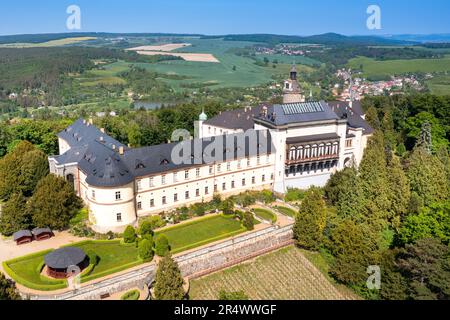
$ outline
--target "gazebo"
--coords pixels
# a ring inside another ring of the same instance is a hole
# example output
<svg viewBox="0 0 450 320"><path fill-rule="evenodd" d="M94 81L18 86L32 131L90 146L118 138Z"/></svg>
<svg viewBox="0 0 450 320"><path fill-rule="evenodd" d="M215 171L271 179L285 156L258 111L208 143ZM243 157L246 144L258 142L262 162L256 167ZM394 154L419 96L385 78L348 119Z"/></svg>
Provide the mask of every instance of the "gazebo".
<svg viewBox="0 0 450 320"><path fill-rule="evenodd" d="M52 237L53 235L53 233L51 229L49 228L36 228L32 230L32 233L35 239L35 240L40 241L48 239Z"/></svg>
<svg viewBox="0 0 450 320"><path fill-rule="evenodd" d="M45 263L47 267L47 274L53 278L62 279L69 277L71 275L68 269L77 266L82 270L88 266L89 262L87 257L84 251L79 248L73 247L67 247L58 249L46 255L44 258Z"/></svg>

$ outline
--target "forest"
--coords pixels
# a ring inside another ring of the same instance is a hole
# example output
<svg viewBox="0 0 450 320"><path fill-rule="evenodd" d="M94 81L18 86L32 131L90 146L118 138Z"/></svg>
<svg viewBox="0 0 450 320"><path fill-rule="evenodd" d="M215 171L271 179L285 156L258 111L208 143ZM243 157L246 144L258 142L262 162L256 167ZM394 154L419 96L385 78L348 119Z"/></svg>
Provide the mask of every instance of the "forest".
<svg viewBox="0 0 450 320"><path fill-rule="evenodd" d="M363 103L367 111L366 118L376 130L370 140L359 168L351 167L333 175L324 189L311 188L304 196L294 230L297 245L302 248L319 252L329 266L328 273L339 283L345 284L366 299L407 300L448 300L450 296L450 210L449 103L448 96L446 99L424 95L414 97L366 98ZM368 270L370 266L380 269L381 287L369 289L367 285Z"/></svg>

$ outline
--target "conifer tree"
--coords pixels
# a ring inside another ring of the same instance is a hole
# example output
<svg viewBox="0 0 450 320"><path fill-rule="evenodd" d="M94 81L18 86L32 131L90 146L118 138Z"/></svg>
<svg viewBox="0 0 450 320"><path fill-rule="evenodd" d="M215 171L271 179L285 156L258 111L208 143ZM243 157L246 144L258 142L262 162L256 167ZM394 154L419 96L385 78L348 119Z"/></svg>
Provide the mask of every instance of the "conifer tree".
<svg viewBox="0 0 450 320"><path fill-rule="evenodd" d="M387 164L387 169L388 173L387 176L389 184L389 202L390 204L388 220L394 228L398 228L403 216L407 213L410 200L411 196L410 191L410 187L408 179L403 169L399 159L391 153L391 157Z"/></svg>
<svg viewBox="0 0 450 320"><path fill-rule="evenodd" d="M324 227L325 229L327 215L325 203L320 190L316 188L311 188L308 192L300 207L300 210L296 217L294 228L294 236L297 246L309 250L318 250L322 242Z"/></svg>
<svg viewBox="0 0 450 320"><path fill-rule="evenodd" d="M445 201L449 197L448 180L445 166L437 157L429 154L426 150L421 147L416 147L408 159L406 173L410 183L411 192L417 195L423 202L423 206L428 206L435 202Z"/></svg>
<svg viewBox="0 0 450 320"><path fill-rule="evenodd" d="M160 260L156 274L154 286L154 295L157 300L181 300L184 298L185 294L183 287L184 283L178 264L174 261L170 255L166 255L165 257Z"/></svg>
<svg viewBox="0 0 450 320"><path fill-rule="evenodd" d="M0 272L0 301L3 300L21 300L21 298L17 291L16 292L16 287L14 283L6 278L3 273Z"/></svg>
<svg viewBox="0 0 450 320"><path fill-rule="evenodd" d="M2 206L2 212L0 216L0 233L4 235L9 236L18 231L24 229L29 229L32 225L32 218L26 210L26 198L20 192L12 195L8 201Z"/></svg>
<svg viewBox="0 0 450 320"><path fill-rule="evenodd" d="M359 168L362 191L365 201L365 213L367 218L374 222L379 223L387 222L388 218L388 212L391 206L390 201L391 196L388 181L388 175L386 166L385 147L383 133L380 131L376 131L369 141Z"/></svg>

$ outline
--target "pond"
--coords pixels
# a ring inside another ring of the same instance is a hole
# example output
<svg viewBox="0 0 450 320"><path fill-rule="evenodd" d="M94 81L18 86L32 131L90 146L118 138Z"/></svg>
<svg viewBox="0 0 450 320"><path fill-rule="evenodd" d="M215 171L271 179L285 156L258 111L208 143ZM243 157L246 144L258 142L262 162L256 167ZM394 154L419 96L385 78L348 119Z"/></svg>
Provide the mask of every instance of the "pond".
<svg viewBox="0 0 450 320"><path fill-rule="evenodd" d="M142 108L146 109L147 110L155 110L160 108L164 106L174 106L177 104L175 103L165 102L161 102L141 101L135 101L134 104L134 108L138 110Z"/></svg>

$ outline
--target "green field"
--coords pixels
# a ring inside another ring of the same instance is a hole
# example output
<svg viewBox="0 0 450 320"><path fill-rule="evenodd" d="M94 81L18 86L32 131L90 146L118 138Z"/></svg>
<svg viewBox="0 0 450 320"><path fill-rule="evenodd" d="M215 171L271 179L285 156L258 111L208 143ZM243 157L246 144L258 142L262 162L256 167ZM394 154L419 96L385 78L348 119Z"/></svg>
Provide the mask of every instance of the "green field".
<svg viewBox="0 0 450 320"><path fill-rule="evenodd" d="M342 291L332 283L316 268L305 257L300 250L294 247L288 247L261 257L249 262L191 281L189 295L191 300L210 300L218 299L218 295L221 290L225 290L229 292L243 291L252 300L332 300L355 299L355 296L347 291Z"/></svg>
<svg viewBox="0 0 450 320"><path fill-rule="evenodd" d="M182 90L183 87L195 84L199 86L207 86L211 88L247 87L256 86L268 83L272 81L274 75L282 75L286 76L292 62L292 58L287 58L286 63L281 63L274 68L271 63L266 67L256 65L254 60L246 57L237 56L230 50L234 48L242 48L254 45L252 42L228 41L224 41L221 39L190 39L185 41L193 45L175 50L173 52L209 53L213 54L221 63L195 62L183 61L179 60L169 61L164 61L152 64L145 63L135 64L141 67L164 74L184 76L185 80L161 79L168 83L176 90ZM299 72L308 72L312 70L310 66L312 63L311 59L302 58L307 65L299 65ZM281 62L281 58L275 57Z"/></svg>
<svg viewBox="0 0 450 320"><path fill-rule="evenodd" d="M85 72L80 76L75 78L80 82L80 85L85 87L94 86L102 84L107 85L122 84L126 84L126 81L118 76L121 72L128 71L130 64L122 61L118 61L120 62L116 62L102 66L102 69L95 69Z"/></svg>
<svg viewBox="0 0 450 320"><path fill-rule="evenodd" d="M40 43L18 43L4 44L0 45L0 47L5 48L25 48L46 47L52 47L63 46L73 44L75 44L86 41L96 40L98 38L92 37L71 37L73 38L68 38L56 40Z"/></svg>
<svg viewBox="0 0 450 320"><path fill-rule="evenodd" d="M232 236L246 231L239 221L235 220L233 217L229 217L222 215L215 215L206 217L193 221L180 224L175 226L162 229L155 232L155 236L162 234L166 235L169 240L169 243L171 247L171 252L175 253L187 250Z"/></svg>
<svg viewBox="0 0 450 320"><path fill-rule="evenodd" d="M439 95L450 95L450 75L439 75L427 81L426 82L432 94Z"/></svg>
<svg viewBox="0 0 450 320"><path fill-rule="evenodd" d="M427 73L450 71L450 57L446 56L445 58L439 59L423 59L403 60L399 60L377 61L371 58L361 57L355 58L350 60L348 66L353 69L360 69L362 67L364 77L370 78L387 77L395 75L418 72Z"/></svg>
<svg viewBox="0 0 450 320"><path fill-rule="evenodd" d="M272 212L268 210L259 208L256 208L252 210L256 216L263 220L268 221L270 221L274 223L278 220L277 219L276 215Z"/></svg>

